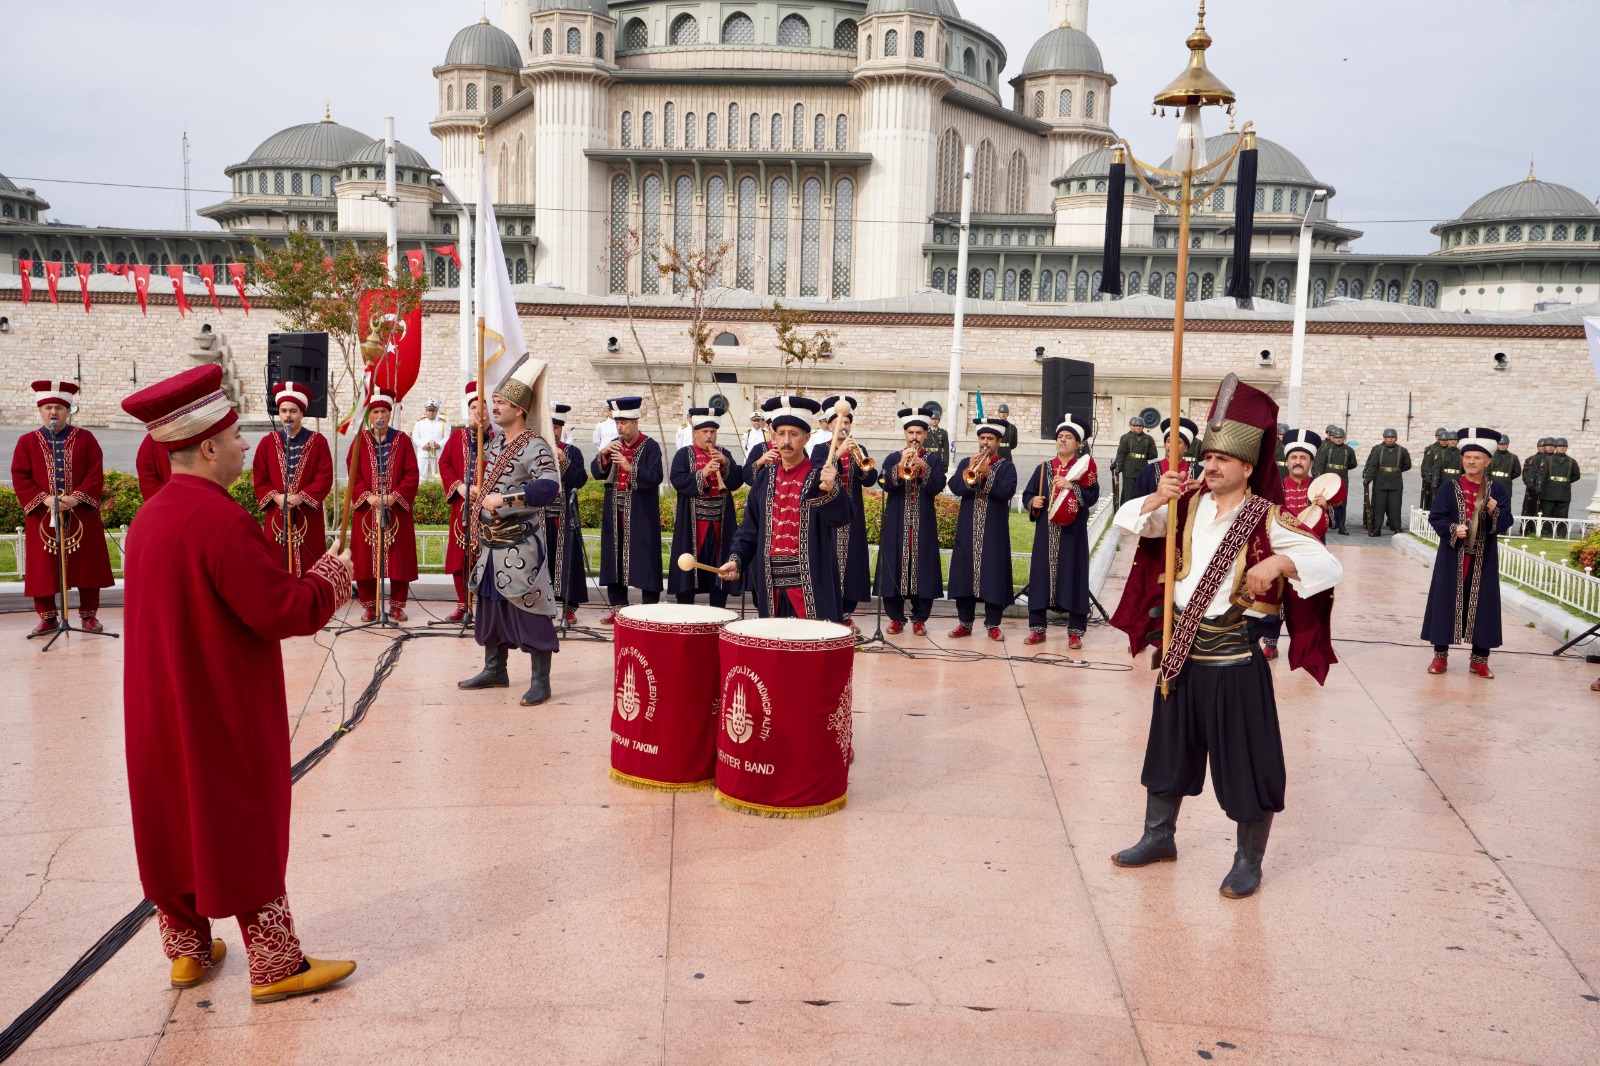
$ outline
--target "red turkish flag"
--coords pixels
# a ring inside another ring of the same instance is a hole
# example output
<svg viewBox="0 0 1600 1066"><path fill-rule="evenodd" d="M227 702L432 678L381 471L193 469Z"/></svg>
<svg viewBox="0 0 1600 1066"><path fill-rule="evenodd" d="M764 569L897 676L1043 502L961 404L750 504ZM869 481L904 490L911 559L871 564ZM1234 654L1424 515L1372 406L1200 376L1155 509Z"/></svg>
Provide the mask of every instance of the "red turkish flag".
<svg viewBox="0 0 1600 1066"><path fill-rule="evenodd" d="M454 264L459 270L462 266L461 260L458 254L456 245L452 245L436 246L434 250L437 254L449 256Z"/></svg>
<svg viewBox="0 0 1600 1066"><path fill-rule="evenodd" d="M93 269L93 264L81 262L76 264L76 269L80 285L85 312L89 314L91 301L88 284L89 276Z"/></svg>
<svg viewBox="0 0 1600 1066"><path fill-rule="evenodd" d="M167 272L173 285L176 304L181 318L190 312L190 306L183 288L183 277L186 269L181 265L168 265Z"/></svg>
<svg viewBox="0 0 1600 1066"><path fill-rule="evenodd" d="M133 275L136 293L142 314L147 314L147 297L150 283L151 266L142 264L131 264L130 268Z"/></svg>
<svg viewBox="0 0 1600 1066"><path fill-rule="evenodd" d="M422 277L424 272L425 251L420 249L407 250L405 254L412 273L414 277Z"/></svg>
<svg viewBox="0 0 1600 1066"><path fill-rule="evenodd" d="M128 265L124 263L118 263L116 264L108 264L105 269L108 274L119 277L126 277L128 273Z"/></svg>
<svg viewBox="0 0 1600 1066"><path fill-rule="evenodd" d="M32 290L31 271L34 262L30 259L18 259L21 286L22 302L26 307L31 298Z"/></svg>
<svg viewBox="0 0 1600 1066"><path fill-rule="evenodd" d="M246 270L245 264L239 263L229 263L227 267L229 275L236 289L237 294L247 316L250 310L250 304L246 295L246 284L245 280Z"/></svg>
<svg viewBox="0 0 1600 1066"><path fill-rule="evenodd" d="M57 291L63 265L59 262L47 262L44 264L49 294L52 304L58 304Z"/></svg>
<svg viewBox="0 0 1600 1066"><path fill-rule="evenodd" d="M420 306L398 321L393 318L396 296L392 290L374 290L363 295L360 302L359 320L363 339L370 332L381 332L386 325L391 329L385 352L373 367L372 380L374 386L398 400L402 399L414 385L419 375L422 356L422 319Z"/></svg>
<svg viewBox="0 0 1600 1066"><path fill-rule="evenodd" d="M215 286L215 264L197 264L197 270L202 280L205 284L216 308L220 313L221 309Z"/></svg>

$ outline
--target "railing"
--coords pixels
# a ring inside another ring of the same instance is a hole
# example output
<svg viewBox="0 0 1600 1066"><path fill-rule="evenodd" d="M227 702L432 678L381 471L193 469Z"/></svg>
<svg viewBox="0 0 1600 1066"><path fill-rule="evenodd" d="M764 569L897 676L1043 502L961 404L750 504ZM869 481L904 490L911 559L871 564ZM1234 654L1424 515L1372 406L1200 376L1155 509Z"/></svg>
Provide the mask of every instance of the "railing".
<svg viewBox="0 0 1600 1066"><path fill-rule="evenodd" d="M1541 516L1516 516L1508 536L1529 537L1548 539L1583 539L1600 526L1600 520L1587 518L1553 518Z"/></svg>
<svg viewBox="0 0 1600 1066"><path fill-rule="evenodd" d="M1545 598L1588 618L1600 618L1600 579L1590 571L1580 570L1561 561L1550 561L1543 552L1536 554L1502 542L1498 546L1500 579ZM1432 545L1437 545L1440 539L1428 520L1428 512L1413 507L1409 528L1411 534Z"/></svg>

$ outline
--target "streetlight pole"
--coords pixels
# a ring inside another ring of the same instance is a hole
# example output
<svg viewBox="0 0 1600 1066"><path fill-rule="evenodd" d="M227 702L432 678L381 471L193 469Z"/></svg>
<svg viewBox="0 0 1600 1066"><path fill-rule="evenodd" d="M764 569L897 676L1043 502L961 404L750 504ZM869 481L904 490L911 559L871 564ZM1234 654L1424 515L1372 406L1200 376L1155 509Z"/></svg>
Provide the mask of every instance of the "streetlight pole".
<svg viewBox="0 0 1600 1066"><path fill-rule="evenodd" d="M1327 190L1318 188L1314 192L1303 217L1298 236L1298 256L1288 397L1287 424L1292 427L1300 427L1300 406L1303 376L1306 322L1310 281L1309 274L1311 246L1309 229L1315 206L1326 198Z"/></svg>
<svg viewBox="0 0 1600 1066"><path fill-rule="evenodd" d="M976 145L964 147L957 272L953 327L945 417L953 454L958 454L960 433L967 420L962 383L964 318L966 293L966 277L968 266L970 220L973 197Z"/></svg>

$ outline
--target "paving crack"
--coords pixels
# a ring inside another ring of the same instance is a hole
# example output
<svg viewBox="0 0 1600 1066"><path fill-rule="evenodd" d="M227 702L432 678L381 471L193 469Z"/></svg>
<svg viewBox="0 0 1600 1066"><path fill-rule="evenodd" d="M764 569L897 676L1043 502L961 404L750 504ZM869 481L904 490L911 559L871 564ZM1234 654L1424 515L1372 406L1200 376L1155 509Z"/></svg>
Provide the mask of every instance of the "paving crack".
<svg viewBox="0 0 1600 1066"><path fill-rule="evenodd" d="M21 921L42 896L51 879L51 870L56 859L62 850L82 830L71 830L54 848L47 862L45 870L35 894L21 909L0 937L0 945L4 944L20 925Z"/></svg>

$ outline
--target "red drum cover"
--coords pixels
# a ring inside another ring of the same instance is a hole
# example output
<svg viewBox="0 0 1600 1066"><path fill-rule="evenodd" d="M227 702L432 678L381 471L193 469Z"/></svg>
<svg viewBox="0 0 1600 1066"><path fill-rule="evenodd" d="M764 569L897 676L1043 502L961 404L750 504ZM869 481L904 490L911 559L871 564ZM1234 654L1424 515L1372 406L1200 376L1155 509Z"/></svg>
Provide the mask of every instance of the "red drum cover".
<svg viewBox="0 0 1600 1066"><path fill-rule="evenodd" d="M1080 509L1079 496L1070 489L1066 489L1059 493L1052 505L1050 515L1050 521L1056 525L1069 526L1077 519Z"/></svg>
<svg viewBox="0 0 1600 1066"><path fill-rule="evenodd" d="M737 811L771 817L813 817L831 813L845 806L852 735L852 675L856 641L849 628L829 622L794 619L765 619L731 623L721 631L722 711L717 737L716 799Z"/></svg>
<svg viewBox="0 0 1600 1066"><path fill-rule="evenodd" d="M628 606L617 613L614 642L614 692L610 777L622 783L645 789L665 791L690 791L711 788L714 778L720 671L718 637L721 627L738 616L730 610L692 605L657 604Z"/></svg>

